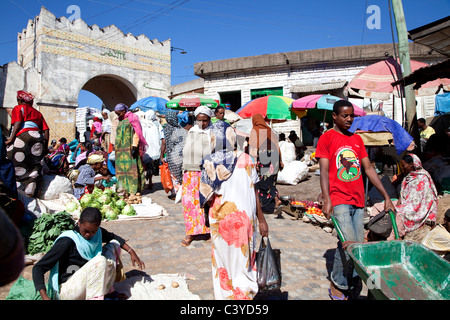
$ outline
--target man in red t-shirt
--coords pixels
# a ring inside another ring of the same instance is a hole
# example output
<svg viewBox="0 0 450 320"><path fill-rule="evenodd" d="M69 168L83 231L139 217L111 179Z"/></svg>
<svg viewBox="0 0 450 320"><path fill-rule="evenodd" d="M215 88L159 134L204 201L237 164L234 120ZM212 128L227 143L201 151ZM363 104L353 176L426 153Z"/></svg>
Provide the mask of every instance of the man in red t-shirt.
<svg viewBox="0 0 450 320"><path fill-rule="evenodd" d="M343 244L339 242L336 252L331 277L331 285L328 293L332 299L342 300L347 298L343 292L348 291L352 296L359 295L361 281L353 267L353 263L345 250L348 245L353 242L364 242L364 219L365 193L362 173L363 169L371 182L385 199L385 211L395 209L376 172L371 164L361 137L348 131L354 121L354 109L352 104L345 100L338 100L333 107L333 113L334 127L323 134L319 139L316 150L316 158L319 158L321 191L324 202L322 210L328 220L333 215L339 224L346 240Z"/></svg>

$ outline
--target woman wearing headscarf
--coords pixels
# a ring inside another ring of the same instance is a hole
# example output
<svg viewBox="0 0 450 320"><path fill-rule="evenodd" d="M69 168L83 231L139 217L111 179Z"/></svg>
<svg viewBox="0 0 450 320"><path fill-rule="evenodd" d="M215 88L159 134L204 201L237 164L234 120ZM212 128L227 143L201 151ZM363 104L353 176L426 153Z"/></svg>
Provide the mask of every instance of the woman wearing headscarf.
<svg viewBox="0 0 450 320"><path fill-rule="evenodd" d="M46 163L48 167L50 173L59 175L60 174L66 174L69 170L69 162L68 157L70 152L70 148L67 143L67 139L63 137L59 141L55 148L56 150L46 158Z"/></svg>
<svg viewBox="0 0 450 320"><path fill-rule="evenodd" d="M128 193L133 194L142 191L145 185L145 180L144 167L142 163L142 158L147 148L147 143L144 137L141 124L138 115L128 111L128 108L125 104L121 103L115 106L115 113L117 114L119 122L116 130L115 145L115 163L116 177L120 183Z"/></svg>
<svg viewBox="0 0 450 320"><path fill-rule="evenodd" d="M255 185L259 180L255 164L250 156L246 153L237 154L235 149L236 143L236 135L234 129L224 121L218 121L213 124L211 129L215 145L211 154L206 156L202 161L202 170L200 186L200 206L209 206L209 220L212 243L212 271L215 299L219 300L226 299L238 300L253 299L258 291L256 264L256 236L258 223L261 236L268 236L268 227L263 213L259 204L259 199Z"/></svg>
<svg viewBox="0 0 450 320"><path fill-rule="evenodd" d="M184 171L182 183L182 202L186 231L186 236L181 243L185 247L189 245L195 238L199 238L203 235L209 235L209 228L206 224L206 218L204 209L200 207L199 196L199 192L201 173L201 162L204 157L211 153L214 138L211 133L211 127L210 122L213 112L207 106L198 106L194 113L196 121L195 125L188 131L184 148L183 149L183 169Z"/></svg>
<svg viewBox="0 0 450 320"><path fill-rule="evenodd" d="M109 182L112 176L96 175L102 168L105 160L102 154L96 153L91 153L87 159L87 164L81 165L78 169L79 172L76 180L74 184L74 195L78 200L85 194L89 194L93 192L95 182L99 180L105 180Z"/></svg>
<svg viewBox="0 0 450 320"><path fill-rule="evenodd" d="M95 138L95 136L101 136L102 132L102 119L99 118L94 116L93 121L90 134L90 140L94 140Z"/></svg>
<svg viewBox="0 0 450 320"><path fill-rule="evenodd" d="M14 163L17 187L31 197L35 195L37 185L40 181L44 156L46 155L49 138L49 128L42 114L32 106L34 98L33 95L24 91L18 91L17 96L18 105L13 108L11 114L11 118L12 132L8 140L6 140L7 150L7 157Z"/></svg>
<svg viewBox="0 0 450 320"><path fill-rule="evenodd" d="M420 159L414 154L406 154L401 161L401 165L404 177L401 183L401 187L400 196L396 206L397 215L401 218L406 234L405 239L413 240L414 234L421 232L416 232L424 226L427 232L432 228L426 228L425 225L436 221L438 202L437 198L438 194L434 183L430 175L422 166ZM422 235L424 236L425 232Z"/></svg>
<svg viewBox="0 0 450 320"><path fill-rule="evenodd" d="M153 175L158 175L159 171L159 166L161 158L161 148L163 143L165 139L164 136L163 129L156 115L155 111L151 110L147 110L146 112L143 112L143 121L141 117L141 123L144 137L148 145L145 153L142 159L146 169L146 177L149 182L149 188L152 189L152 179Z"/></svg>
<svg viewBox="0 0 450 320"><path fill-rule="evenodd" d="M173 187L171 196L174 197L181 186L183 177L183 170L182 166L183 162L183 150L185 143L187 131L178 123L177 112L171 110L166 113L165 117L167 122L163 128L165 140L165 146L163 146L161 151L162 155L165 153L169 171L171 175Z"/></svg>
<svg viewBox="0 0 450 320"><path fill-rule="evenodd" d="M111 120L109 119L109 115L110 111L107 109L103 109L102 112L102 119L103 117L102 124L102 125L101 146L105 152L110 153L110 138L112 126Z"/></svg>
<svg viewBox="0 0 450 320"><path fill-rule="evenodd" d="M278 143L278 135L274 133L265 121L263 116L260 114L255 114L252 118L253 129L252 129L249 140L249 150L250 154L256 162L260 180L257 185L258 193L263 212L272 213L277 206L281 205L281 202L276 185L278 171L284 167L281 158L281 154Z"/></svg>
<svg viewBox="0 0 450 320"><path fill-rule="evenodd" d="M87 207L81 213L80 218L72 230L65 231L57 238L49 251L33 266L32 275L35 288L40 294L42 300L56 299L61 300L102 300L106 298L115 299L126 299L125 295L114 291L113 285L117 278L116 268L120 258L122 249L128 252L133 266L137 265L141 270L145 269L145 264L128 244L126 240L112 233L101 227L102 215L97 208ZM45 274L50 271L47 291L45 283Z"/></svg>

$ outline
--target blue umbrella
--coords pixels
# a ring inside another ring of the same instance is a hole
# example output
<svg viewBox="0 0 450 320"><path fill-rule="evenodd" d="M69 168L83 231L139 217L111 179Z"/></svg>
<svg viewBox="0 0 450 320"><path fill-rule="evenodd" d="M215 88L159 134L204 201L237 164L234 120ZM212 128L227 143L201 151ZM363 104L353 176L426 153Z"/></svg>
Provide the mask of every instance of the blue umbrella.
<svg viewBox="0 0 450 320"><path fill-rule="evenodd" d="M131 105L129 109L132 110L138 108L142 111L144 112L150 110L152 110L161 114L165 114L169 109L166 108L166 104L168 100L158 97L151 96L139 100L133 104Z"/></svg>
<svg viewBox="0 0 450 320"><path fill-rule="evenodd" d="M390 132L393 137L395 147L397 154L400 154L408 148L414 139L400 124L395 121L383 116L375 115L368 115L364 116L355 118L352 125L349 130L350 132L354 133L358 130L377 132Z"/></svg>

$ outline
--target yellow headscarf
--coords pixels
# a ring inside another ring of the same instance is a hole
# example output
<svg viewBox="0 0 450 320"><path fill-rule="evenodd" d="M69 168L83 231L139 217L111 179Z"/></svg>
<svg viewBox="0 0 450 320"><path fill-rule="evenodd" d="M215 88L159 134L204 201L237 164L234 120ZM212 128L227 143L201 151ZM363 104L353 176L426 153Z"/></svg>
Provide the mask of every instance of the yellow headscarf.
<svg viewBox="0 0 450 320"><path fill-rule="evenodd" d="M93 154L89 155L89 156L87 160L87 164L93 164L97 163L102 162L104 161L104 157L102 155L96 154Z"/></svg>

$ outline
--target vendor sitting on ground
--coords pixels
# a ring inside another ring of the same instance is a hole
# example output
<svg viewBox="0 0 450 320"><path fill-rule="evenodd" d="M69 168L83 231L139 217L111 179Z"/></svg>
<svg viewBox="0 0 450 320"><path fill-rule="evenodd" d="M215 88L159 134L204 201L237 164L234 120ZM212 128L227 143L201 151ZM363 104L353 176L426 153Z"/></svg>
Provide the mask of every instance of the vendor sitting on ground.
<svg viewBox="0 0 450 320"><path fill-rule="evenodd" d="M90 154L87 160L87 164L83 165L78 168L79 174L77 179L74 185L74 195L78 200L86 193L92 193L94 189L94 185L96 181L101 180L105 180L109 182L112 176L106 175L108 176L99 175L95 174L102 169L105 158L100 154L94 153Z"/></svg>
<svg viewBox="0 0 450 320"><path fill-rule="evenodd" d="M419 158L413 154L407 154L402 158L401 163L404 177L401 184L400 196L396 206L397 213L403 224L406 234L404 239L420 241L424 237L420 234L426 234L422 231L429 231L436 220L438 203L437 198L437 191L434 183L430 175L426 170L422 168L422 164Z"/></svg>
<svg viewBox="0 0 450 320"><path fill-rule="evenodd" d="M443 220L443 224L437 224L424 238L421 243L425 246L433 251L439 255L446 260L450 262L450 209L446 210Z"/></svg>
<svg viewBox="0 0 450 320"><path fill-rule="evenodd" d="M142 270L146 267L138 256L122 238L100 227L101 221L101 212L96 208L88 207L83 210L77 224L73 230L63 232L55 241L52 247L33 268L32 273L34 285L43 300L57 299L64 300L102 300L106 298L126 298L113 290L113 285L116 278L116 265L122 248L130 254L133 266L137 265ZM49 287L49 292L47 292L44 281L44 274L50 270ZM102 243L107 243L103 248Z"/></svg>

